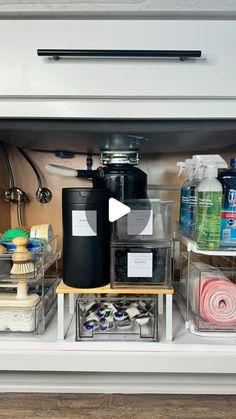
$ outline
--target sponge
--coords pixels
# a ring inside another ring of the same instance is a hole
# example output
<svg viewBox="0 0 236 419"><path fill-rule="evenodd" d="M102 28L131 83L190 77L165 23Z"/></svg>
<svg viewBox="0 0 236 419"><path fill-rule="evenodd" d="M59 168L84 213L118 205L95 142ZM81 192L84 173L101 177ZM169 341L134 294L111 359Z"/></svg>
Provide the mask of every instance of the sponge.
<svg viewBox="0 0 236 419"><path fill-rule="evenodd" d="M8 253L7 252L7 248L4 246L0 244L0 254Z"/></svg>

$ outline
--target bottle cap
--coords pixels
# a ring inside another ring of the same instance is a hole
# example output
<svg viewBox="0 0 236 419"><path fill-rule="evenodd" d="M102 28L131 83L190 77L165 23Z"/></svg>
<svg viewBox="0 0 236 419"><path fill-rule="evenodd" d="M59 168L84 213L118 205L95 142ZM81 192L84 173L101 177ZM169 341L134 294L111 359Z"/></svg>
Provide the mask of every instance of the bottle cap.
<svg viewBox="0 0 236 419"><path fill-rule="evenodd" d="M236 157L232 158L231 157L230 164L231 168L236 168Z"/></svg>

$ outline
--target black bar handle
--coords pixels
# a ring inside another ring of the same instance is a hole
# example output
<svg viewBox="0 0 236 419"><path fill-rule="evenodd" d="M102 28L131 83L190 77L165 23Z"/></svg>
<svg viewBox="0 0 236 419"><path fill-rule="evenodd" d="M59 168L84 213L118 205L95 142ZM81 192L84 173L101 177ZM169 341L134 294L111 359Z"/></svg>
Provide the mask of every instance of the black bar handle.
<svg viewBox="0 0 236 419"><path fill-rule="evenodd" d="M201 50L110 50L78 49L37 49L37 56L51 57L55 59L58 59L62 57L72 57L95 58L177 58L181 60L192 58L201 58Z"/></svg>

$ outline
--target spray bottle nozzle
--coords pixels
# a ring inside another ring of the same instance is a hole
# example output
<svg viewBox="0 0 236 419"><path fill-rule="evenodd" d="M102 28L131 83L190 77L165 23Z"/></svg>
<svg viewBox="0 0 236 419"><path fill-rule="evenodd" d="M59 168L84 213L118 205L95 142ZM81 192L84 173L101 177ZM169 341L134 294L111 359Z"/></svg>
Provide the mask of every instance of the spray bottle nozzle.
<svg viewBox="0 0 236 419"><path fill-rule="evenodd" d="M183 162L178 162L176 163L177 167L180 167L179 174L178 172L178 177L180 176L183 170L185 170L187 172L188 176L190 172L192 167L192 159L187 159Z"/></svg>
<svg viewBox="0 0 236 419"><path fill-rule="evenodd" d="M193 157L192 157L195 162L196 166L196 176L197 178L212 177L217 177L218 171L218 169L223 168L228 168L228 166L226 162L220 155L213 154L211 155L193 155Z"/></svg>
<svg viewBox="0 0 236 419"><path fill-rule="evenodd" d="M205 177L211 176L217 177L217 173L218 169L223 168L228 168L226 161L219 155L211 154L213 155L193 155L191 159L187 159L183 162L177 162L177 167L181 168L179 169L178 178L184 169L187 174L187 176L190 180L194 178L201 179Z"/></svg>
<svg viewBox="0 0 236 419"><path fill-rule="evenodd" d="M180 176L182 172L185 168L185 166L184 162L177 162L176 164L178 168L179 166L178 178Z"/></svg>

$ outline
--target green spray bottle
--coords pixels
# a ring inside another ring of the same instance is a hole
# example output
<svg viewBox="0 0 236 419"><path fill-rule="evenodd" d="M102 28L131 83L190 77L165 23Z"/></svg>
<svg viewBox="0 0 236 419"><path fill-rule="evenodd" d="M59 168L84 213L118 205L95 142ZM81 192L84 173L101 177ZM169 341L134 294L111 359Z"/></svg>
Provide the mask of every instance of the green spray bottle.
<svg viewBox="0 0 236 419"><path fill-rule="evenodd" d="M196 225L195 226L195 238L198 249L214 250L218 249L220 245L220 223L223 189L221 184L217 179L218 173L218 169L223 168L227 168L227 162L219 155L210 156L209 161L205 160L205 168L204 177L198 186L197 191Z"/></svg>

